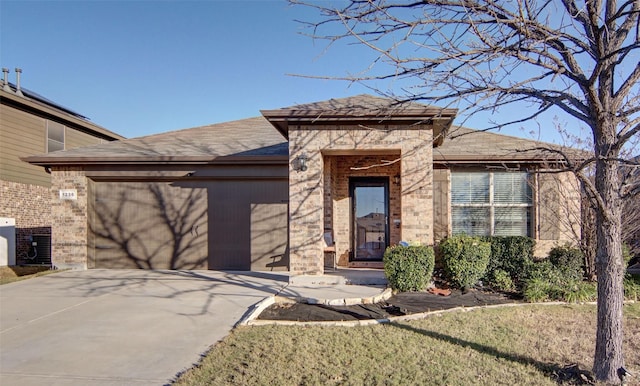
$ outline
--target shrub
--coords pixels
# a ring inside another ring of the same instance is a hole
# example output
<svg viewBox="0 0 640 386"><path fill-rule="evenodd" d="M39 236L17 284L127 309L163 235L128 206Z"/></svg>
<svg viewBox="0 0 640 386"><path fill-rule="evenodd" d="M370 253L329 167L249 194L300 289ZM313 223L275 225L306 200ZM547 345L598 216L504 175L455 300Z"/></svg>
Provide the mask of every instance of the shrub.
<svg viewBox="0 0 640 386"><path fill-rule="evenodd" d="M560 288L558 300L563 300L567 302L576 303L595 301L597 298L597 288L595 282L588 282L579 279L575 280L572 280L565 283Z"/></svg>
<svg viewBox="0 0 640 386"><path fill-rule="evenodd" d="M490 236L483 239L491 243L491 256L487 270L489 282L495 271L502 270L508 273L512 281L515 286L521 287L524 280L526 279L525 274L529 267L533 262L533 255L535 247L535 240L531 238L522 236Z"/></svg>
<svg viewBox="0 0 640 386"><path fill-rule="evenodd" d="M440 245L441 248L445 274L453 286L465 289L472 286L485 275L491 252L491 244L483 241L479 238L462 235L458 235L444 240Z"/></svg>
<svg viewBox="0 0 640 386"><path fill-rule="evenodd" d="M530 302L540 302L544 301L549 300L549 296L552 291L552 285L549 281L539 278L534 278L527 281L524 286L523 293L526 300Z"/></svg>
<svg viewBox="0 0 640 386"><path fill-rule="evenodd" d="M523 287L523 294L526 300L532 302L537 302L549 300L553 300L571 302L583 302L594 301L597 297L596 283L586 282L578 278L572 277L564 270L557 267L549 260L535 262L529 267Z"/></svg>
<svg viewBox="0 0 640 386"><path fill-rule="evenodd" d="M624 278L623 284L624 288L624 296L626 300L640 301L640 275L634 275L626 274Z"/></svg>
<svg viewBox="0 0 640 386"><path fill-rule="evenodd" d="M509 273L501 269L497 269L488 275L488 284L493 288L500 291L511 291L515 289L513 282Z"/></svg>
<svg viewBox="0 0 640 386"><path fill-rule="evenodd" d="M383 259L385 274L392 289L400 291L417 291L422 290L427 286L431 279L433 272L435 261L433 248L428 246L393 246L386 249Z"/></svg>
<svg viewBox="0 0 640 386"><path fill-rule="evenodd" d="M631 249L628 244L624 243L622 245L622 250L623 260L625 264L625 267L627 267L633 257L631 251Z"/></svg>
<svg viewBox="0 0 640 386"><path fill-rule="evenodd" d="M549 253L549 261L559 270L565 278L570 279L581 280L584 276L584 256L580 250L567 245L567 246L554 247Z"/></svg>

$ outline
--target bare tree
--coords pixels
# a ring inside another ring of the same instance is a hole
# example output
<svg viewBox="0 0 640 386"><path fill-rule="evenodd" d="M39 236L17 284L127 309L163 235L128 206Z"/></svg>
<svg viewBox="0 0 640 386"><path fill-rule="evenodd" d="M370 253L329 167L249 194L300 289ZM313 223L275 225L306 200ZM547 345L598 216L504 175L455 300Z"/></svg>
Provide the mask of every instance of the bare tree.
<svg viewBox="0 0 640 386"><path fill-rule="evenodd" d="M630 144L637 143L640 129L640 68L638 52L640 45L640 1L591 0L536 0L498 1L458 0L390 1L354 0L340 8L333 8L329 3L292 0L295 4L303 4L319 11L318 20L304 21L311 29L312 38L328 39L329 45L340 41L368 47L377 57L355 76L318 76L363 83L382 94L404 101L417 101L455 105L469 115L479 112L492 112L515 103L530 103L521 118L493 121L494 128L528 121L550 111L563 112L567 118L587 126L592 134L589 159L574 160L566 157L566 165L576 173L595 208L597 229L598 322L594 370L597 379L616 383L624 363L622 352L623 267L621 241L622 200L638 194L638 184L623 184L623 167L639 167L623 154ZM404 86L400 92L384 92L374 85L387 79ZM595 168L595 180L589 180L582 172L589 167Z"/></svg>

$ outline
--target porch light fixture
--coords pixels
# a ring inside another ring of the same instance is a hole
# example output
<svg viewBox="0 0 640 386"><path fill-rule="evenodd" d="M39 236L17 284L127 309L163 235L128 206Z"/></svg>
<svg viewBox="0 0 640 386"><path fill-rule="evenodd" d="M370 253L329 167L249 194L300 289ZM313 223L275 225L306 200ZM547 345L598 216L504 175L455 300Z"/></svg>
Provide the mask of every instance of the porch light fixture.
<svg viewBox="0 0 640 386"><path fill-rule="evenodd" d="M307 153L301 153L294 161L293 166L294 170L303 172L307 170L308 166L307 164L308 158L309 157L305 154Z"/></svg>
<svg viewBox="0 0 640 386"><path fill-rule="evenodd" d="M393 183L396 185L400 185L401 179L400 175L399 174L395 174L397 175L393 176Z"/></svg>

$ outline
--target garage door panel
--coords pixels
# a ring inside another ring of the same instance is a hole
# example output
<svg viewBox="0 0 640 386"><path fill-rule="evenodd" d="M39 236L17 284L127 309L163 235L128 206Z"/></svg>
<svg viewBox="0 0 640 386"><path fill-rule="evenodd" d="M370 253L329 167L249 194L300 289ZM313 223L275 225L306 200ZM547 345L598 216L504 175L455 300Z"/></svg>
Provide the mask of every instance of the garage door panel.
<svg viewBox="0 0 640 386"><path fill-rule="evenodd" d="M161 182L152 183L120 182L97 182L94 187L93 213L91 227L94 239L94 267L99 268L186 269L208 269L207 193L206 189Z"/></svg>
<svg viewBox="0 0 640 386"><path fill-rule="evenodd" d="M209 220L212 230L209 236L210 269L224 269L266 271L287 271L289 263L288 242L288 181L217 181L210 184L209 192L210 196Z"/></svg>
<svg viewBox="0 0 640 386"><path fill-rule="evenodd" d="M263 270L267 269L278 270L287 270L289 263L287 246L288 242L288 205L285 203L262 203L262 204L251 204L251 270Z"/></svg>

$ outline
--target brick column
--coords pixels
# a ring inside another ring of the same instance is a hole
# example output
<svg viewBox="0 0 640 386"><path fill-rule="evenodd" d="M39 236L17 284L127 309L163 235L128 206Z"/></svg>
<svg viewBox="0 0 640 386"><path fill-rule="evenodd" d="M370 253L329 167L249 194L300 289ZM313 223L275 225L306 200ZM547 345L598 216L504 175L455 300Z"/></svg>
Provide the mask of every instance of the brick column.
<svg viewBox="0 0 640 386"><path fill-rule="evenodd" d="M423 244L433 244L433 166L432 131L424 129L400 134L404 139L402 143L402 162L401 169L402 207L401 211L402 215L402 240L409 242L417 242Z"/></svg>
<svg viewBox="0 0 640 386"><path fill-rule="evenodd" d="M289 130L289 217L290 273L295 274L322 274L324 270L323 244L324 204L323 160L322 155L318 147L308 143L308 139L305 140L305 136L314 134L297 130ZM307 171L294 170L298 157L304 153L307 157Z"/></svg>
<svg viewBox="0 0 640 386"><path fill-rule="evenodd" d="M87 247L88 229L88 185L85 173L81 167L62 167L52 169L51 211L52 217L52 263L55 267L63 269L87 269L87 257L88 251ZM75 199L60 199L60 189L74 189L77 195Z"/></svg>

